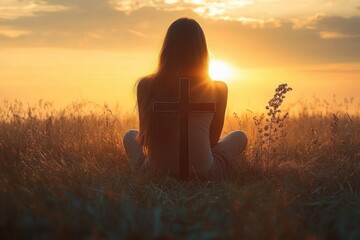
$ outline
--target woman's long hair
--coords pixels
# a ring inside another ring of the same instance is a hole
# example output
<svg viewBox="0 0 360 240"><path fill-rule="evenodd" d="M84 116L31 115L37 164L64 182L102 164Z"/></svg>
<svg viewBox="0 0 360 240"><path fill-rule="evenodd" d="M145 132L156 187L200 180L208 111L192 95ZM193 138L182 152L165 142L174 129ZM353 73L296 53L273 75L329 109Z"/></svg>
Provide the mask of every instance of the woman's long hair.
<svg viewBox="0 0 360 240"><path fill-rule="evenodd" d="M188 77L195 81L209 81L208 70L208 51L205 36L203 30L195 20L187 18L180 18L171 24L167 32L161 49L157 71L152 75L142 78L137 84L137 95L142 97L138 101L140 128L138 139L143 148L145 154L149 153L149 146L158 131L153 118L152 109L154 101L160 100L157 96L172 96L178 92L172 90L177 88L178 82L178 78L183 77ZM140 88L139 83L146 80L146 88Z"/></svg>

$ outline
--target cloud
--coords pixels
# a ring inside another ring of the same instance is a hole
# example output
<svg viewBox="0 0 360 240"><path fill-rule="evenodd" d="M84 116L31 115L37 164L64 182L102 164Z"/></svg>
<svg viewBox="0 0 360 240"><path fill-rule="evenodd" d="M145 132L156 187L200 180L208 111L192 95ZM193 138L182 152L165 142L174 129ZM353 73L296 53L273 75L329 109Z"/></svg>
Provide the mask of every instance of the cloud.
<svg viewBox="0 0 360 240"><path fill-rule="evenodd" d="M10 38L16 38L20 36L29 34L31 32L20 30L15 30L11 28L4 26L0 26L0 36L4 36Z"/></svg>
<svg viewBox="0 0 360 240"><path fill-rule="evenodd" d="M317 26L319 30L334 32L350 36L359 36L360 34L360 16L347 17L331 16L327 16L323 17L320 17L317 23Z"/></svg>
<svg viewBox="0 0 360 240"><path fill-rule="evenodd" d="M83 0L49 0L36 2L45 6L60 6L64 9L56 11L34 11L30 14L9 18L0 18L0 48L11 47L43 47L76 48L137 50L158 49L167 28L175 19L185 16L197 19L204 28L211 49L216 56L220 56L248 67L298 64L340 62L360 62L360 36L360 16L329 16L325 14L320 14L310 18L302 19L282 18L261 18L244 16L238 13L237 18L208 17L186 6L192 6L196 3L204 5L210 1L168 0L147 1ZM238 8L246 9L251 6L249 0L247 5ZM270 5L278 1L266 1ZM115 3L124 3L120 7Z"/></svg>
<svg viewBox="0 0 360 240"><path fill-rule="evenodd" d="M224 21L213 21L204 25L211 31L207 31L210 42L210 46L219 46L217 54L233 61L238 61L239 65L251 67L256 66L288 66L300 64L313 64L330 63L353 62L360 62L360 36L356 34L358 32L355 24L357 18L347 18L327 17L329 18L319 19L313 23L313 28L294 28L294 23L290 21L282 21L280 27L262 28L251 28L246 25L242 25L236 22ZM323 39L325 31L334 32L339 35L328 36ZM344 28L343 30L339 27L341 24Z"/></svg>
<svg viewBox="0 0 360 240"><path fill-rule="evenodd" d="M337 39L346 38L350 38L354 37L354 36L346 34L344 34L337 32L331 32L321 31L323 32L319 32L320 37L324 39Z"/></svg>
<svg viewBox="0 0 360 240"><path fill-rule="evenodd" d="M36 0L30 1L8 0L2 0L0 3L0 19L13 19L26 16L33 16L40 12L54 12L66 10L67 8L61 5L62 4L57 4L53 5L46 2L47 1Z"/></svg>
<svg viewBox="0 0 360 240"><path fill-rule="evenodd" d="M342 74L345 73L345 74L349 73L353 74L356 73L360 73L360 65L359 63L351 64L348 63L344 64L336 64L318 65L314 65L310 66L305 69L301 69L302 72L324 73L338 73Z"/></svg>
<svg viewBox="0 0 360 240"><path fill-rule="evenodd" d="M117 10L110 4L102 0L47 0L51 4L58 4L60 1L67 9L66 11L50 12L39 12L31 16L26 16L10 19L0 19L0 26L5 27L14 31L26 31L27 35L19 35L15 38L11 38L7 35L0 36L0 47L30 47L34 46L53 47L90 48L117 48L121 49L138 48L146 48L150 46L154 46L163 35L166 29L173 20L183 16L196 17L195 13L189 10L185 10L174 12L157 10L149 7L142 8L129 14ZM148 38L144 43L144 37Z"/></svg>
<svg viewBox="0 0 360 240"><path fill-rule="evenodd" d="M158 9L156 10L175 11L187 9L190 9L204 17L209 16L222 16L227 10L231 10L240 8L245 6L254 4L256 2L253 0L221 1L195 0L144 0L140 1L124 0L106 0L118 10L123 12L130 13L144 7L152 7Z"/></svg>
<svg viewBox="0 0 360 240"><path fill-rule="evenodd" d="M247 18L257 18L262 17L259 19L284 18L292 17L301 18L314 15L318 13L323 13L331 15L350 16L357 13L356 8L357 6L356 1L342 0L319 0L315 1L289 0L286 1L286 7L284 7L284 1L276 0L224 0L222 1L206 0L144 0L140 1L124 0L106 0L118 10L128 14L141 8L146 7L152 7L158 10L173 11L188 9L192 10L204 18L238 20L240 15Z"/></svg>

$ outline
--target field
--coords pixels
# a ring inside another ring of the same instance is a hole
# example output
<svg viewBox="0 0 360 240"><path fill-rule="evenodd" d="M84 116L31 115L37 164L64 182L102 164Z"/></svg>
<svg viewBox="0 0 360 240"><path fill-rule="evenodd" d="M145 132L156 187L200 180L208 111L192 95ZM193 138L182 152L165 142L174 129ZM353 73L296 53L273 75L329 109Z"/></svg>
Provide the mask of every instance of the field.
<svg viewBox="0 0 360 240"><path fill-rule="evenodd" d="M56 109L49 103L41 101L37 105L29 106L17 101L3 103L0 107L0 239L223 239L360 239L360 116L359 111L348 114L347 108L355 104L353 99L329 103L318 99L298 106L302 110L293 113L281 105L287 91L291 90L286 86L280 86L262 115L249 112L243 113L228 113L224 133L237 129L245 130L249 138L249 144L245 154L238 159L236 168L223 182L203 182L199 180L184 182L158 176L150 176L138 173L127 160L122 145L122 137L127 130L137 126L136 116L122 116L117 108L98 106L85 102L74 103L61 110Z"/></svg>

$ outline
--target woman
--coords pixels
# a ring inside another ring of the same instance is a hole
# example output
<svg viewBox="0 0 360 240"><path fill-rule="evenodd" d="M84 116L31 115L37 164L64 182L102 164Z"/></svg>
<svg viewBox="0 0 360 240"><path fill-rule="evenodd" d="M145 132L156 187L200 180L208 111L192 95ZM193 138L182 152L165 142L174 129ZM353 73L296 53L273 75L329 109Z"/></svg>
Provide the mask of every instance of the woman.
<svg viewBox="0 0 360 240"><path fill-rule="evenodd" d="M139 80L137 84L137 98L140 130L130 130L125 135L123 141L126 152L134 166L160 172L172 177L179 177L179 131L180 127L179 118L179 113L171 112L154 112L153 107L155 102L177 102L179 98L179 78L190 78L190 102L215 103L216 107L215 112L199 112L189 113L188 122L188 155L190 176L205 179L222 179L232 167L238 155L245 149L247 142L247 137L242 131L235 131L228 134L219 141L223 126L227 100L227 87L225 83L211 80L208 73L208 52L204 34L199 24L194 19L182 18L172 23L166 34L160 55L157 72Z"/></svg>

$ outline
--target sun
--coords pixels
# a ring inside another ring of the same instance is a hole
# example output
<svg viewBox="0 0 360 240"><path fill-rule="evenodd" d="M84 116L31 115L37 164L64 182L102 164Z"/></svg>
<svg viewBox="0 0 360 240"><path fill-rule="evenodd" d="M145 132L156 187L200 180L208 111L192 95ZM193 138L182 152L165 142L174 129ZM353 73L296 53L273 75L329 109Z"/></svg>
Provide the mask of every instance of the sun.
<svg viewBox="0 0 360 240"><path fill-rule="evenodd" d="M211 78L211 79L216 80L227 82L231 81L231 80L234 76L234 70L230 65L223 61L219 60L211 60L209 66L209 74Z"/></svg>

